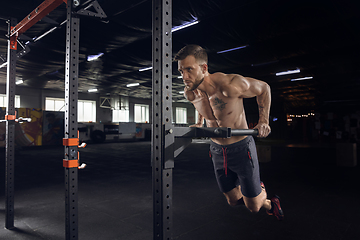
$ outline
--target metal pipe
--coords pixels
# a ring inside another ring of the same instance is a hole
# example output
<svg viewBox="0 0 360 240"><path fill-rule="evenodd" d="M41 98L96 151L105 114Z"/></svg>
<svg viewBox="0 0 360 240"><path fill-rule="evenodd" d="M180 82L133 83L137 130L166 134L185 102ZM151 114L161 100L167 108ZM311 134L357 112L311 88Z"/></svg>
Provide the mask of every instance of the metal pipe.
<svg viewBox="0 0 360 240"><path fill-rule="evenodd" d="M255 135L255 136L259 134L258 129L231 129L231 136L236 136L251 135Z"/></svg>

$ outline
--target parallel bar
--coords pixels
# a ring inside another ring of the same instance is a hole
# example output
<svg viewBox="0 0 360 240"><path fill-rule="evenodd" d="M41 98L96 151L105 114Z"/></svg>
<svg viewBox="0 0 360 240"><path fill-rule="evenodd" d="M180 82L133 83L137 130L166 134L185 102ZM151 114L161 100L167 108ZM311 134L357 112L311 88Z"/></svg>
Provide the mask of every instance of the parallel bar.
<svg viewBox="0 0 360 240"><path fill-rule="evenodd" d="M75 0L68 0L67 9L66 49L65 74L65 139L73 139L78 137L77 132L78 130L77 117L78 87L79 49L79 39L80 21L73 12L75 7L74 4ZM78 239L78 164L72 164L64 168L65 172L65 232L67 240L74 240ZM72 162L78 158L78 145L69 144L68 146L64 146L65 156L64 160Z"/></svg>
<svg viewBox="0 0 360 240"><path fill-rule="evenodd" d="M191 139L200 137L219 138L228 138L232 136L258 135L258 129L233 129L225 127L213 128L209 128L205 127L201 128L191 127L174 127L173 133L175 137L174 148L174 157L176 157L191 143Z"/></svg>
<svg viewBox="0 0 360 240"><path fill-rule="evenodd" d="M176 138L193 138L200 137L221 138L228 138L232 136L258 135L258 129L233 129L225 127L212 128L204 127L200 128L192 127L191 128L187 127L174 127L174 134Z"/></svg>
<svg viewBox="0 0 360 240"><path fill-rule="evenodd" d="M176 138L193 138L200 137L221 138L226 138L230 137L230 133L231 129L226 127L211 128L205 127L200 128L194 127L174 127L174 134Z"/></svg>
<svg viewBox="0 0 360 240"><path fill-rule="evenodd" d="M14 36L18 36L25 32L36 23L64 2L66 2L66 0L46 0L42 3L12 29L10 33L10 37Z"/></svg>
<svg viewBox="0 0 360 240"><path fill-rule="evenodd" d="M172 179L173 175L172 170L174 166L174 135L169 132L172 127L172 69L172 53L171 30L172 23L171 12L171 0L153 0L152 4L153 12L153 28L152 40L153 46L152 50L153 54L152 60L153 64L153 82L152 95L153 101L152 106L153 110L152 121L152 156L153 182L153 240L168 240L172 239Z"/></svg>
<svg viewBox="0 0 360 240"><path fill-rule="evenodd" d="M15 146L15 121L11 120L6 122L6 166L5 173L6 177L5 184L5 197L6 201L5 208L5 228L10 229L14 228L14 176L15 158L14 154ZM15 116L15 93L16 65L16 50L11 47L12 43L11 38L8 41L7 77L6 92L7 102L6 115L11 116L9 115ZM11 18L9 23L9 27L8 32L10 33L12 26L16 25L17 19Z"/></svg>
<svg viewBox="0 0 360 240"><path fill-rule="evenodd" d="M258 129L231 129L231 136L238 136L249 135L253 135L255 136L259 134Z"/></svg>

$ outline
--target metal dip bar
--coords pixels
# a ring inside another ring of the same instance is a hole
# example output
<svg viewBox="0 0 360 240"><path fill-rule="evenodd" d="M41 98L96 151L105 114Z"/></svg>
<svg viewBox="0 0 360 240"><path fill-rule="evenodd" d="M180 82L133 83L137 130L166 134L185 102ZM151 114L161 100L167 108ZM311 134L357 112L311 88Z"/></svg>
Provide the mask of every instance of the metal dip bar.
<svg viewBox="0 0 360 240"><path fill-rule="evenodd" d="M235 136L252 135L257 136L259 134L258 129L234 129L230 130L231 132L231 136Z"/></svg>
<svg viewBox="0 0 360 240"><path fill-rule="evenodd" d="M188 127L175 127L174 129L174 133L176 138L193 138L200 137L221 138L228 138L232 136L256 135L258 135L258 130L256 129L233 129L225 127L211 128L206 128L208 127L202 128L192 127L186 128Z"/></svg>
<svg viewBox="0 0 360 240"><path fill-rule="evenodd" d="M166 134L170 134L174 133L175 140L174 145L174 157L177 157L191 142L193 138L203 137L216 138L230 138L231 136L258 135L258 129L233 129L225 127L214 128L202 127L204 128L190 127L174 127L174 130L170 129L166 131Z"/></svg>

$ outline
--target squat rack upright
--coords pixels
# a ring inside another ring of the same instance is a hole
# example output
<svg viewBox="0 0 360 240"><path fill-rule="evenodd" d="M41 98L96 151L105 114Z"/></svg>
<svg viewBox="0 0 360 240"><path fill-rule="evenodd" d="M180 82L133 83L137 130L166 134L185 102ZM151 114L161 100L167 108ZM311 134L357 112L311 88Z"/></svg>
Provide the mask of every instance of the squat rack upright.
<svg viewBox="0 0 360 240"><path fill-rule="evenodd" d="M46 0L41 4L19 23L13 18L9 19L8 40L7 69L7 82L6 93L8 102L5 119L6 121L6 164L5 169L6 173L5 186L5 229L14 229L14 171L15 159L14 155L15 141L15 122L16 118L15 107L15 91L17 48L18 37L53 10L63 3L67 3L66 26L66 47L65 70L65 123L63 144L64 150L63 166L65 171L65 231L66 239L78 239L78 178L79 156L78 149L79 145L77 115L78 91L79 53L79 36L80 24L79 15L84 15L94 17L106 18L106 14L102 10L96 0L87 1L81 6L79 0ZM95 6L95 13L84 8L91 6Z"/></svg>
<svg viewBox="0 0 360 240"><path fill-rule="evenodd" d="M172 123L172 17L172 0L153 0L152 4L152 54L153 52L152 61L153 66L152 75L152 141L151 152L153 195L153 240L172 240L173 214L172 205L173 193L172 188L173 178L174 158L180 154L191 142L191 139L195 137L211 137L228 138L232 136L253 135L258 135L258 129L233 129L225 127L217 128L201 128L175 127Z"/></svg>
<svg viewBox="0 0 360 240"><path fill-rule="evenodd" d="M7 72L6 90L7 104L5 119L6 121L6 136L5 179L5 197L6 201L5 206L5 228L10 229L14 229L14 175L15 157L14 153L15 147L15 123L16 117L15 104L16 68L18 41L19 36L57 7L68 0L46 0L20 22L18 24L16 18L10 18L8 22L8 35Z"/></svg>

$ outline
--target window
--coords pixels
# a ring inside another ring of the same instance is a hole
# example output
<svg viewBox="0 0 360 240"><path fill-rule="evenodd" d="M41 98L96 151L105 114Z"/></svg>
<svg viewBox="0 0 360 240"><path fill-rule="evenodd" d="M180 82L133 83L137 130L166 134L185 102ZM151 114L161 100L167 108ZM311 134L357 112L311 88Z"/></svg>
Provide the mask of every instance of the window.
<svg viewBox="0 0 360 240"><path fill-rule="evenodd" d="M181 124L186 124L187 122L187 109L185 108L180 107L176 107L176 123Z"/></svg>
<svg viewBox="0 0 360 240"><path fill-rule="evenodd" d="M146 105L135 104L135 122L143 123L145 122L149 122L149 107L150 106Z"/></svg>
<svg viewBox="0 0 360 240"><path fill-rule="evenodd" d="M78 122L96 122L96 101L82 100L78 100ZM47 97L45 101L45 110L48 111L60 111L65 112L65 99L61 98L49 98Z"/></svg>
<svg viewBox="0 0 360 240"><path fill-rule="evenodd" d="M81 122L96 122L96 101L82 100L78 100L78 121Z"/></svg>
<svg viewBox="0 0 360 240"><path fill-rule="evenodd" d="M46 98L45 103L45 110L50 111L60 111L64 112L65 110L65 100L61 98Z"/></svg>
<svg viewBox="0 0 360 240"><path fill-rule="evenodd" d="M7 101L6 94L0 94L0 107L7 107ZM20 97L19 95L15 95L15 108L20 108Z"/></svg>
<svg viewBox="0 0 360 240"><path fill-rule="evenodd" d="M121 109L122 110L113 110L112 117L112 122L129 122L129 110L125 110Z"/></svg>
<svg viewBox="0 0 360 240"><path fill-rule="evenodd" d="M115 107L116 108L112 110L112 122L129 122L129 107L128 98L126 97L120 97L120 101L116 101Z"/></svg>

